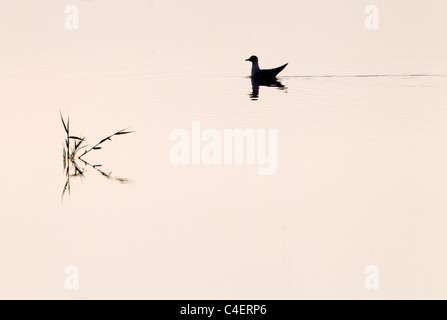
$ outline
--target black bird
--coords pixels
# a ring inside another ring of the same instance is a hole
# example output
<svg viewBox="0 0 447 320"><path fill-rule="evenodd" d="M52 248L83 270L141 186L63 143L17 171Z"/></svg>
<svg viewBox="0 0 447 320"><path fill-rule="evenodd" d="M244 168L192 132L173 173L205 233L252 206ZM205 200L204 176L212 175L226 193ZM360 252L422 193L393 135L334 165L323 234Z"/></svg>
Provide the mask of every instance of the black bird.
<svg viewBox="0 0 447 320"><path fill-rule="evenodd" d="M277 68L271 69L260 69L257 56L251 56L250 58L245 60L252 62L251 77L253 79L264 82L265 81L271 81L275 79L276 79L277 74L279 74L288 64L288 63L281 66Z"/></svg>

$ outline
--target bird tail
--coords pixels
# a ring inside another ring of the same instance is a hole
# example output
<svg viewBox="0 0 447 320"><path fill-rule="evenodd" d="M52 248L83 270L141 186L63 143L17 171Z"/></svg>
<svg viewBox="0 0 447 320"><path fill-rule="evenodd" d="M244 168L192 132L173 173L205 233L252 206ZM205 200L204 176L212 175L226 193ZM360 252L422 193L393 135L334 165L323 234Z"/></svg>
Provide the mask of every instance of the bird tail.
<svg viewBox="0 0 447 320"><path fill-rule="evenodd" d="M284 65L274 69L271 71L274 71L275 75L275 76L281 72L288 64L287 62L285 65L284 63Z"/></svg>

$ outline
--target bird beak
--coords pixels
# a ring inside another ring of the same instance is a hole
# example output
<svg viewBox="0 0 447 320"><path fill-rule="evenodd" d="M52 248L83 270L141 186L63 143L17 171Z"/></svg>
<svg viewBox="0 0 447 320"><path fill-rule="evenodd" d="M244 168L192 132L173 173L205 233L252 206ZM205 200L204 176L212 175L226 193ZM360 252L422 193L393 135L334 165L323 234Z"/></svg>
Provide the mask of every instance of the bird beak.
<svg viewBox="0 0 447 320"><path fill-rule="evenodd" d="M251 61L248 59L244 60L247 61Z"/></svg>

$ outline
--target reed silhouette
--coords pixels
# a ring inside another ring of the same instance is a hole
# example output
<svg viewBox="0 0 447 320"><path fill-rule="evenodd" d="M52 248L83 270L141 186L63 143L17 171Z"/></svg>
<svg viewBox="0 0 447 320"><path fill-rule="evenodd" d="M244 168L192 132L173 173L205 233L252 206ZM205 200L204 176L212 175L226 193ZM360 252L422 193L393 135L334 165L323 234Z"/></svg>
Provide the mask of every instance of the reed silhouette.
<svg viewBox="0 0 447 320"><path fill-rule="evenodd" d="M252 91L249 95L251 100L258 100L259 96L259 90L260 86L271 87L275 87L279 90L284 90L287 94L287 87L282 84L280 80L276 79L270 80L259 80L252 78L251 77Z"/></svg>
<svg viewBox="0 0 447 320"><path fill-rule="evenodd" d="M89 148L85 137L73 135L70 132L70 122L68 116L66 122L64 119L60 111L60 116L66 135L65 141L63 147L63 165L66 178L66 181L62 191L61 200L62 201L66 193L71 194L70 178L84 178L88 168L94 169L97 172L108 179L122 183L127 183L131 180L122 177L112 176L112 172L107 172L101 169L102 164L92 164L82 158L87 154L93 151L97 151L102 149L102 145L108 141L111 141L113 137L132 133L135 131L128 131L129 128L123 129L112 134L102 139L91 147ZM85 151L80 155L81 150Z"/></svg>

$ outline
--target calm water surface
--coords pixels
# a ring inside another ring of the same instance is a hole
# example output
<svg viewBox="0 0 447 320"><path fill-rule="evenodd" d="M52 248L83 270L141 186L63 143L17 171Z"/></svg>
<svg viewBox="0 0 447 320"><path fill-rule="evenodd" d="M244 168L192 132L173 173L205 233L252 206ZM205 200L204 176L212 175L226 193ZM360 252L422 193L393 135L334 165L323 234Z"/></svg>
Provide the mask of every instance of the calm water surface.
<svg viewBox="0 0 447 320"><path fill-rule="evenodd" d="M303 28L293 29L292 13L286 13L272 32L268 26L253 28L245 18L250 5L240 3L233 26L221 27L222 17L231 12L223 6L177 4L177 13L167 14L176 6L146 1L123 8L114 1L101 21L92 21L105 9L104 1L79 3L85 18L77 34L52 27L60 22L50 18L62 9L48 2L49 11L43 13L48 25L42 26L26 12L30 26L18 26L15 33L27 41L19 42L8 35L0 64L0 105L2 159L0 245L2 264L0 297L51 298L247 298L251 299L445 297L447 181L447 67L439 44L426 39L427 51L436 53L415 57L408 41L387 51L376 36L365 40L364 29L346 33L335 49L328 21L318 19L323 6L309 7L306 1L285 3L298 11L307 10L319 23L302 35ZM278 129L278 165L276 175L260 177L257 165L171 165L169 133L178 127L190 131L192 121L200 121L202 129ZM70 193L60 199L66 181L62 153L65 135L59 112L70 119L70 132L85 136L90 146L116 131L130 126L134 133L115 137L84 158L96 168L80 163L84 176L70 178ZM262 87L254 98L249 63L244 60L254 53L261 58L261 67L270 68L290 62L278 79L284 87ZM381 290L372 294L363 287L364 267L377 264L383 275ZM80 272L80 291L68 291L63 287L65 265L78 265ZM198 19L188 24L179 14L182 10ZM12 4L4 10L17 17L21 9ZM129 179L126 183L106 178L97 169L114 177ZM348 19L340 27L350 31L355 22ZM402 38L382 31L387 41ZM264 16L273 9L268 5L257 12ZM376 50L368 54L368 41ZM32 23L38 23L33 33L29 30Z"/></svg>

